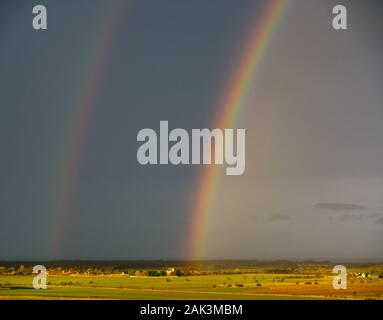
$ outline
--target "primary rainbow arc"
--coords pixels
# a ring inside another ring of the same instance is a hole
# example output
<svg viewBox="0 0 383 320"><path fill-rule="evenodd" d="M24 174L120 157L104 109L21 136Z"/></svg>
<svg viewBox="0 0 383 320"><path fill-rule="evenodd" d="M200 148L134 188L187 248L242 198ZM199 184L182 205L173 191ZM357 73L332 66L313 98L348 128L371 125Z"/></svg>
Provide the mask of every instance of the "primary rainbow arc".
<svg viewBox="0 0 383 320"><path fill-rule="evenodd" d="M227 94L224 98L222 106L218 108L221 112L215 125L218 128L230 128L234 126L238 117L244 105L250 88L272 39L274 33L278 26L280 21L286 10L288 0L269 0L267 4L260 21L254 26L249 38L243 55L239 61L234 77L230 81L228 90L226 90ZM196 199L192 214L192 224L188 241L188 253L190 259L200 258L204 244L208 223L208 219L212 212L215 199L215 195L218 188L220 173L219 166L215 165L204 166L202 170L202 176L198 187Z"/></svg>

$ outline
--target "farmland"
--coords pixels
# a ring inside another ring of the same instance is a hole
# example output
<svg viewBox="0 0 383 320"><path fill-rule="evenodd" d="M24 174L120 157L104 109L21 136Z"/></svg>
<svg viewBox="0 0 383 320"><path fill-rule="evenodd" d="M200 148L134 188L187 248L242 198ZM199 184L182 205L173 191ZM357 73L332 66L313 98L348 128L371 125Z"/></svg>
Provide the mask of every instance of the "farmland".
<svg viewBox="0 0 383 320"><path fill-rule="evenodd" d="M277 270L258 267L239 269L229 269L204 272L204 275L162 276L138 276L127 273L116 273L92 274L88 273L52 274L47 274L47 290L36 290L32 288L33 274L0 274L0 299L232 299L237 300L260 299L383 299L383 278L378 276L382 269L382 265L371 265L349 269L348 284L346 290L335 290L332 286L333 275L323 266L305 266L302 272L296 273L291 272L283 273ZM354 276L355 272L369 274L368 271L373 272L376 276L363 278Z"/></svg>

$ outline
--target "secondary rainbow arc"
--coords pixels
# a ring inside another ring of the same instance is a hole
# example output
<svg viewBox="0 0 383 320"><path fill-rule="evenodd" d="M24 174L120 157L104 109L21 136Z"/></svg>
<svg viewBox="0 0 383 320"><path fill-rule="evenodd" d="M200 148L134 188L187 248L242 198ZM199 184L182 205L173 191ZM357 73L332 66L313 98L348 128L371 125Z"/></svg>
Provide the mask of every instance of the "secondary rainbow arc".
<svg viewBox="0 0 383 320"><path fill-rule="evenodd" d="M56 256L60 250L60 245L62 244L67 227L67 221L72 210L72 204L78 181L79 168L84 155L82 153L87 142L87 135L90 129L90 124L95 105L100 82L104 76L105 68L114 45L113 41L119 19L127 2L123 0L115 0L110 2L102 11L98 25L98 30L95 31L96 38L95 45L90 51L90 55L86 66L82 83L74 103L74 111L70 118L66 129L63 135L64 139L61 149L61 154L58 169L57 186L54 190L52 209L53 210L54 226L52 230L52 240L51 248Z"/></svg>

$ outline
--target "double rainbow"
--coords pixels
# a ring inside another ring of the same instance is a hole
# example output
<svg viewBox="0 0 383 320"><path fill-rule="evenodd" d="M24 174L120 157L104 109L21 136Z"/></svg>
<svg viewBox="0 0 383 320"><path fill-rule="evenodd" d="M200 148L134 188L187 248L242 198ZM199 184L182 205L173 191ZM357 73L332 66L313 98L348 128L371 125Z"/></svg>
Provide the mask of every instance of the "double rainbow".
<svg viewBox="0 0 383 320"><path fill-rule="evenodd" d="M94 49L85 75L84 84L80 91L70 125L67 129L62 150L63 154L62 160L59 165L58 187L55 191L54 212L55 222L54 234L55 242L53 249L58 251L58 245L65 231L65 221L71 209L82 151L85 143L91 117L94 107L99 83L102 78L105 66L113 45L112 41L115 31L119 13L123 11L122 6L128 1L124 0L113 0L108 8L106 16L100 24L98 43ZM230 81L227 93L224 97L220 113L215 128L232 128L244 104L253 80L255 77L271 41L273 35L286 9L288 0L265 0L265 8L260 21L253 26L249 37L246 42L244 53L235 69L234 77ZM195 206L192 213L192 224L188 241L188 253L190 258L198 257L203 247L208 220L215 200L215 193L219 184L220 171L216 165L202 167L201 176Z"/></svg>

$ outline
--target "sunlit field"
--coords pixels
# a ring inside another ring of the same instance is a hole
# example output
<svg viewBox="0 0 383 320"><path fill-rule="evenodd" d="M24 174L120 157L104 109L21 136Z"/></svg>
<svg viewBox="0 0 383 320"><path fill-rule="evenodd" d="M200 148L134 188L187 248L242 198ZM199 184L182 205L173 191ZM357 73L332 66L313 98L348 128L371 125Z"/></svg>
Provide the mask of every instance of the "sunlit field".
<svg viewBox="0 0 383 320"><path fill-rule="evenodd" d="M124 274L87 275L82 274L62 275L47 275L47 290L35 290L32 286L33 275L0 275L0 299L236 299L240 300L257 299L383 299L383 278L379 277L363 278L349 276L347 290L335 290L332 286L333 276L324 274L309 274L275 273L271 274L254 272L250 273L185 276L135 276Z"/></svg>

